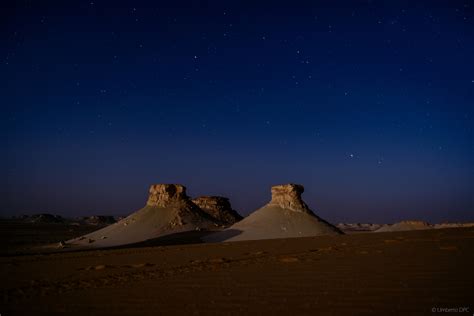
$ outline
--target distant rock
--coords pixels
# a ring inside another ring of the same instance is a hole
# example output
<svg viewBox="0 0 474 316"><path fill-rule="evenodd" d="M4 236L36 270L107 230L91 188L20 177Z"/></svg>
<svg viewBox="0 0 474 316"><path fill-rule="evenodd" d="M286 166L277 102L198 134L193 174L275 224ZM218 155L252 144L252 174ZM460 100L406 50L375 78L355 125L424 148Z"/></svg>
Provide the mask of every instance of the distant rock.
<svg viewBox="0 0 474 316"><path fill-rule="evenodd" d="M94 215L96 216L90 216L80 217L76 219L82 224L89 225L101 226L108 225L112 224L116 222L115 218L112 216Z"/></svg>
<svg viewBox="0 0 474 316"><path fill-rule="evenodd" d="M474 223L470 222L472 223L466 222L467 223L457 222L456 223L450 222L443 222L445 223L436 224L433 226L435 229L452 228L470 227L474 227Z"/></svg>
<svg viewBox="0 0 474 316"><path fill-rule="evenodd" d="M405 220L407 221L402 221L394 224L392 225L388 225L384 226L374 232L388 232L403 231L420 230L433 229L433 225L430 224L426 222L417 220Z"/></svg>
<svg viewBox="0 0 474 316"><path fill-rule="evenodd" d="M336 226L340 229L344 231L351 232L369 232L374 231L382 227L384 225L383 224L363 223L340 223Z"/></svg>
<svg viewBox="0 0 474 316"><path fill-rule="evenodd" d="M234 210L232 208L228 198L217 196L202 196L191 200L200 208L200 209L209 215L218 222L225 226L231 225L241 220L243 217Z"/></svg>
<svg viewBox="0 0 474 316"><path fill-rule="evenodd" d="M25 222L30 223L45 223L43 224L50 223L65 223L66 221L64 218L58 215L48 214L49 213L45 213L43 214L25 215L21 215L18 219Z"/></svg>
<svg viewBox="0 0 474 316"><path fill-rule="evenodd" d="M254 212L239 222L224 230L204 237L203 240L209 242L267 239L332 235L343 234L340 230L334 226L315 215L303 201L301 195L304 190L304 186L293 184L288 184L271 187L272 199L268 204Z"/></svg>

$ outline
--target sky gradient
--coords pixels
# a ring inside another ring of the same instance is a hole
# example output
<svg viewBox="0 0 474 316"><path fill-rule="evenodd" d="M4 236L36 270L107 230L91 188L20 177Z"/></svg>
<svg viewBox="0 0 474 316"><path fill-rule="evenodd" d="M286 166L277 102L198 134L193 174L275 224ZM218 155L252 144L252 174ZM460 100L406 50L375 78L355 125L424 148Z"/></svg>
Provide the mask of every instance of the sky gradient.
<svg viewBox="0 0 474 316"><path fill-rule="evenodd" d="M320 216L334 222L390 222L406 219L433 221L474 220L474 4L470 1L430 1L413 3L400 1L292 2L292 6L261 2L223 1L210 2L94 1L20 1L1 5L1 57L0 70L2 115L1 216L46 212L68 216L100 214L125 215L143 207L151 183L180 183L188 187L188 195L221 195L229 197L235 209L245 216L270 200L270 185L292 182L305 185L304 200Z"/></svg>

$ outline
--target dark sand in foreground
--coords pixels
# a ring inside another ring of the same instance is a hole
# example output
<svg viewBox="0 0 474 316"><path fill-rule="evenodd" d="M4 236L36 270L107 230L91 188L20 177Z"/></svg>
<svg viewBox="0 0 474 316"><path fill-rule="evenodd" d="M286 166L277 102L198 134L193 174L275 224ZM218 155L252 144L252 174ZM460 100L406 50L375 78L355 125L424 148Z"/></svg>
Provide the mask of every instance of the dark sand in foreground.
<svg viewBox="0 0 474 316"><path fill-rule="evenodd" d="M457 315L472 315L474 307L474 228L455 228L450 229L404 232L362 234L223 243L101 250L41 255L6 256L0 258L2 301L0 313L4 315L50 315L60 312L74 315L161 314L243 315L250 314L323 315L421 315L434 315L432 308L449 308L470 307L470 313L453 313Z"/></svg>

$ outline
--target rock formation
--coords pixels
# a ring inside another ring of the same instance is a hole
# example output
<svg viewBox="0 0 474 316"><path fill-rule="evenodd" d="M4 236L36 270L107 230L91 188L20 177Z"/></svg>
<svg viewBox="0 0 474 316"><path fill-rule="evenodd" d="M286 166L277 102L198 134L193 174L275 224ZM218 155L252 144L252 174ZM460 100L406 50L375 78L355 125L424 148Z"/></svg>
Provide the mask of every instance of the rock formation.
<svg viewBox="0 0 474 316"><path fill-rule="evenodd" d="M150 186L149 193L149 197L145 207L130 215L114 224L108 226L92 233L67 242L69 246L96 247L108 247L136 243L172 234L189 231L202 230L206 230L214 228L218 225L213 219L190 200L186 193L186 188L178 184L159 184Z"/></svg>
<svg viewBox="0 0 474 316"><path fill-rule="evenodd" d="M371 232L376 230L382 227L384 225L383 224L363 223L340 223L336 226L340 229L345 232Z"/></svg>
<svg viewBox="0 0 474 316"><path fill-rule="evenodd" d="M470 227L474 227L474 223L464 222L466 223L456 222L444 222L442 223L436 224L433 226L435 229L452 228Z"/></svg>
<svg viewBox="0 0 474 316"><path fill-rule="evenodd" d="M149 192L149 197L146 204L147 206L158 207L164 207L169 206L173 204L180 203L188 203L189 199L186 194L186 189L184 186L177 184L155 184L150 187Z"/></svg>
<svg viewBox="0 0 474 316"><path fill-rule="evenodd" d="M88 225L103 226L112 224L116 222L115 218L112 216L95 215L93 216L89 216L79 217L77 220L82 224Z"/></svg>
<svg viewBox="0 0 474 316"><path fill-rule="evenodd" d="M384 226L374 232L387 232L402 231L419 230L432 229L433 227L432 225L426 222L417 220L405 220L407 221L402 221L394 224L392 225L388 225Z"/></svg>
<svg viewBox="0 0 474 316"><path fill-rule="evenodd" d="M218 222L225 226L231 225L241 220L242 216L232 209L231 205L228 198L217 196L202 196L192 200L199 208L210 216Z"/></svg>
<svg viewBox="0 0 474 316"><path fill-rule="evenodd" d="M58 215L48 214L49 213L45 213L43 214L25 215L20 215L19 219L25 222L32 223L40 223L44 224L57 223L62 223L66 222L64 218Z"/></svg>
<svg viewBox="0 0 474 316"><path fill-rule="evenodd" d="M292 184L288 184L284 185L279 185L271 187L272 198L268 205L269 206L276 206L293 211L298 212L303 212L309 214L313 213L303 201L300 195L304 192L304 188L302 185Z"/></svg>
<svg viewBox="0 0 474 316"><path fill-rule="evenodd" d="M293 184L272 186L272 199L268 204L254 212L247 217L223 231L209 235L202 239L209 242L266 239L327 235L343 234L339 229L315 215L304 202L301 197L304 190L304 186Z"/></svg>

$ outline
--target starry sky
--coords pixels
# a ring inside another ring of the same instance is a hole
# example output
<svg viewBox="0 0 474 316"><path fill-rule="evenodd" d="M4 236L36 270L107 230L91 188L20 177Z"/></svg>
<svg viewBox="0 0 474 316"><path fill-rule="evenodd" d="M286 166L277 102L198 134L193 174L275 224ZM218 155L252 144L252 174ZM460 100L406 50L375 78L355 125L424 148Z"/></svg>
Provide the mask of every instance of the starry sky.
<svg viewBox="0 0 474 316"><path fill-rule="evenodd" d="M100 214L125 215L144 206L151 183L184 183L189 195L221 195L229 197L235 209L245 216L270 200L270 185L292 182L305 185L304 201L320 216L334 222L390 222L406 219L420 219L432 222L474 220L474 132L474 3L470 1L321 1L293 2L197 1L14 1L1 4L0 88L2 115L1 193L0 210L3 216L46 212L68 216Z"/></svg>

